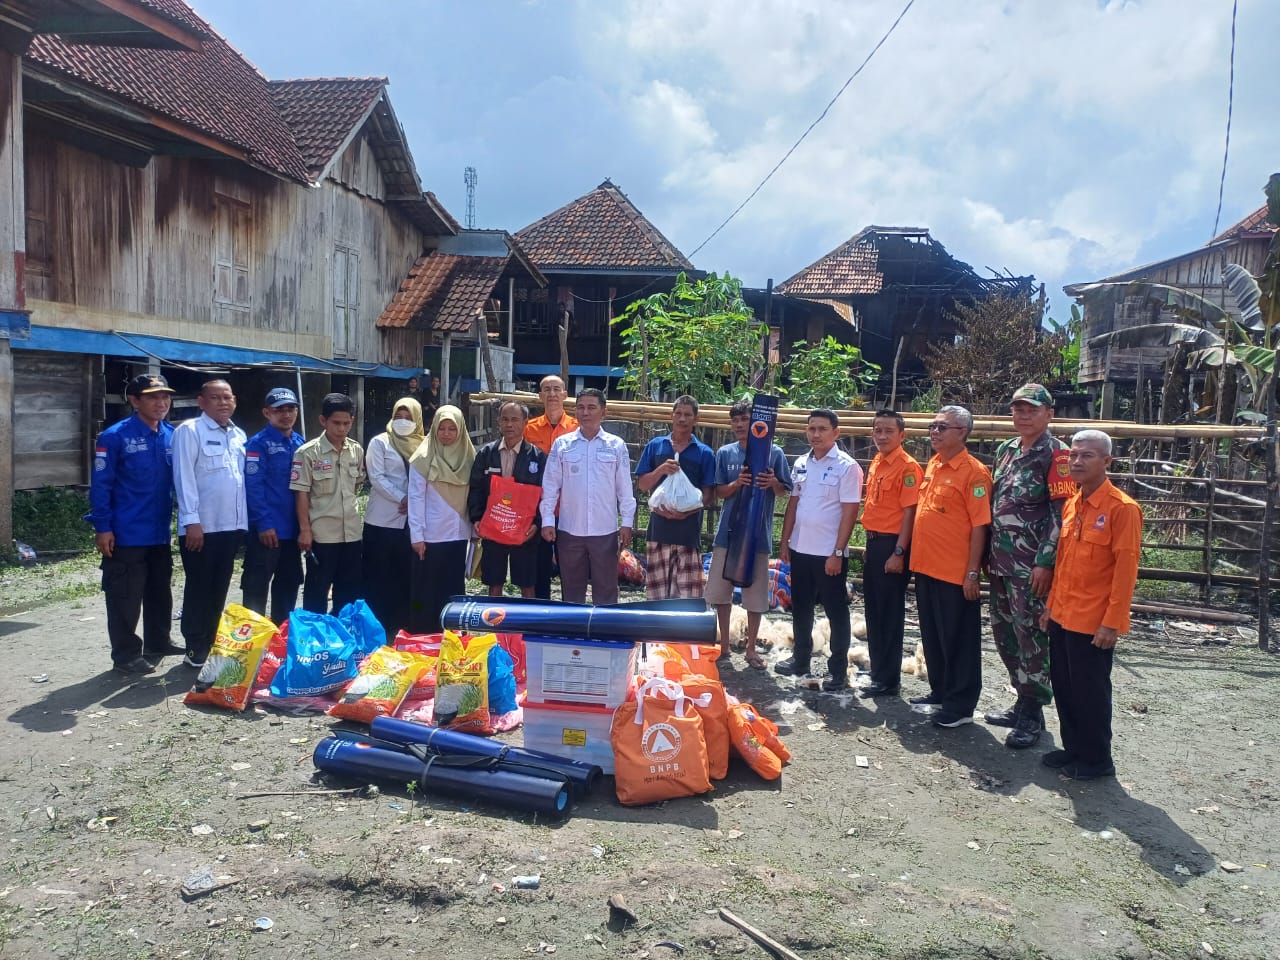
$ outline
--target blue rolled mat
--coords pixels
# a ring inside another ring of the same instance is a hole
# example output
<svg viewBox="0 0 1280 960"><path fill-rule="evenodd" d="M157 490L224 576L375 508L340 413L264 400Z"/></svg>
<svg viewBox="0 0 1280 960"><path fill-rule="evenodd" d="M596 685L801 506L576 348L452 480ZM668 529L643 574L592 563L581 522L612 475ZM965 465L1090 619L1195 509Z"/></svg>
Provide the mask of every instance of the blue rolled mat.
<svg viewBox="0 0 1280 960"><path fill-rule="evenodd" d="M448 761L459 759L485 763L488 758L428 758L425 762L414 755L341 738L329 737L317 744L313 757L316 768L327 773L359 780L375 779L405 784L416 782L418 791L424 794L442 793L524 811L564 816L570 812L572 805L572 790L567 782L515 771L495 763L484 766L453 765Z"/></svg>
<svg viewBox="0 0 1280 960"><path fill-rule="evenodd" d="M440 615L444 628L471 633L502 632L578 639L639 642L652 641L710 644L717 643L717 622L715 613L700 599L675 599L600 606L531 599L458 596L450 599Z"/></svg>
<svg viewBox="0 0 1280 960"><path fill-rule="evenodd" d="M471 734L439 728L391 717L375 717L370 728L370 735L379 740L404 747L421 745L433 752L442 754L493 758L502 761L511 769L518 768L529 775L563 779L569 782L578 798L589 794L602 775L602 768L596 765L505 744Z"/></svg>

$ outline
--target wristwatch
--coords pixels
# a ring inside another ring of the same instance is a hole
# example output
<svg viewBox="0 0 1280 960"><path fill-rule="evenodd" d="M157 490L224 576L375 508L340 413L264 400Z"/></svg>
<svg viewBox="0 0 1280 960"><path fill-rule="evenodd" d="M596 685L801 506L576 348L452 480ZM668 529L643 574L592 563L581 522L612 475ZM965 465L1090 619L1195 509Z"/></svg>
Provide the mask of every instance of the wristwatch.
<svg viewBox="0 0 1280 960"><path fill-rule="evenodd" d="M832 551L832 557L842 558L846 558L849 553L848 548L842 549L838 548Z"/></svg>
<svg viewBox="0 0 1280 960"><path fill-rule="evenodd" d="M976 570L972 570L967 572L967 579L971 581L978 581L980 578L980 573Z"/></svg>
<svg viewBox="0 0 1280 960"><path fill-rule="evenodd" d="M898 557L903 556L905 552L904 548L900 545L895 545L893 551L893 555Z"/></svg>

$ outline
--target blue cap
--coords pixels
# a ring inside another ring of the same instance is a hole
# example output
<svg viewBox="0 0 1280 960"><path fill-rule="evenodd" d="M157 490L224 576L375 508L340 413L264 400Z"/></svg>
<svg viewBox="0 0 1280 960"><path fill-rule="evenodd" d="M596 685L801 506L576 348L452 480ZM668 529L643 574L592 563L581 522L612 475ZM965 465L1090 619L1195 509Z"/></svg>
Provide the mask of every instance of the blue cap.
<svg viewBox="0 0 1280 960"><path fill-rule="evenodd" d="M298 401L294 392L287 388L279 387L271 390L266 396L265 405L270 408L275 408L287 405L299 406Z"/></svg>

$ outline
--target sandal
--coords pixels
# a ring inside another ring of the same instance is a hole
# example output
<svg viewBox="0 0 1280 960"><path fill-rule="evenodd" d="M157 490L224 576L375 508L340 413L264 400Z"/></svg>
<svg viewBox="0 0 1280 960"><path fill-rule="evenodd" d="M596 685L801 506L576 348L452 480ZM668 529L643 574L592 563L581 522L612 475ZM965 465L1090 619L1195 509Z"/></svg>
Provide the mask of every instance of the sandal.
<svg viewBox="0 0 1280 960"><path fill-rule="evenodd" d="M745 656L747 664L753 669L758 670L766 670L766 664L763 658L757 653L752 653Z"/></svg>

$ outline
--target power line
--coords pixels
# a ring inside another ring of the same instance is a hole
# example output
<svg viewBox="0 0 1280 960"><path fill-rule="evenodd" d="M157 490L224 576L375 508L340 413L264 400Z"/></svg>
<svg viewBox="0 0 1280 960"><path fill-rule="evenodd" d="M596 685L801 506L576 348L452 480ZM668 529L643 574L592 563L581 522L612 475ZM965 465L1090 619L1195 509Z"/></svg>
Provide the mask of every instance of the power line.
<svg viewBox="0 0 1280 960"><path fill-rule="evenodd" d="M805 130L791 147L755 188L708 237L688 254L689 259L696 254L730 223L761 190L820 122L825 118L830 110L853 81L863 70L896 29L914 3L914 0L908 0L905 6L884 34L829 102L819 115ZM1233 27L1233 51L1234 49L1234 25Z"/></svg>
<svg viewBox="0 0 1280 960"><path fill-rule="evenodd" d="M1217 206L1211 240L1218 235L1223 199L1229 152L1233 109L1234 63L1236 47L1236 29L1238 6L1238 0L1233 0L1233 5L1231 25L1231 43L1229 63L1229 82L1226 133L1224 151Z"/></svg>

